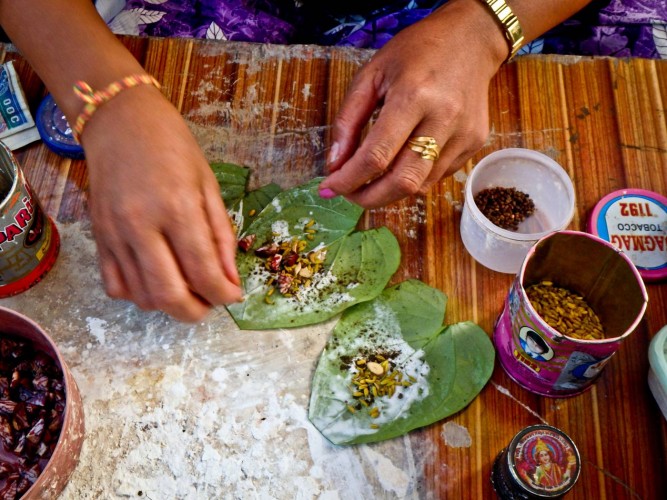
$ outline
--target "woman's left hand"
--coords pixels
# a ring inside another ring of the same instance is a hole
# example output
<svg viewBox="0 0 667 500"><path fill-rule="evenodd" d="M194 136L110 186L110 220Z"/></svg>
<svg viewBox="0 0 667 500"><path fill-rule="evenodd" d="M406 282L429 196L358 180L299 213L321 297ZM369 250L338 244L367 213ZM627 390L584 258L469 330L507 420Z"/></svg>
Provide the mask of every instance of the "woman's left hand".
<svg viewBox="0 0 667 500"><path fill-rule="evenodd" d="M382 206L410 195L425 193L433 184L456 170L484 144L489 133L488 96L489 82L507 56L508 46L502 32L485 5L477 0L453 0L420 22L404 30L387 43L357 74L333 124L332 145L328 160L330 175L320 184L320 195L325 198L341 195L367 208ZM433 137L441 150L437 159L432 160L409 148L407 141L412 137ZM382 106L379 115L365 138L360 142L362 131L378 106Z"/></svg>

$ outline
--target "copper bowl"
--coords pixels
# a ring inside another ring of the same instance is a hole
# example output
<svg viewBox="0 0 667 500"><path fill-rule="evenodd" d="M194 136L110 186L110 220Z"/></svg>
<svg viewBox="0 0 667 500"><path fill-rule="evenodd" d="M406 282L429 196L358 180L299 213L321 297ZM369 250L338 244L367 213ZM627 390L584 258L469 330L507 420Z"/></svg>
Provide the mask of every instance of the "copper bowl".
<svg viewBox="0 0 667 500"><path fill-rule="evenodd" d="M60 434L51 456L36 480L21 498L25 500L38 499L54 499L58 497L67 483L78 462L84 436L84 416L83 407L79 390L71 373L54 342L44 330L36 323L25 316L7 308L0 307L0 333L21 340L29 342L36 351L40 351L48 355L62 372L65 397L65 406Z"/></svg>

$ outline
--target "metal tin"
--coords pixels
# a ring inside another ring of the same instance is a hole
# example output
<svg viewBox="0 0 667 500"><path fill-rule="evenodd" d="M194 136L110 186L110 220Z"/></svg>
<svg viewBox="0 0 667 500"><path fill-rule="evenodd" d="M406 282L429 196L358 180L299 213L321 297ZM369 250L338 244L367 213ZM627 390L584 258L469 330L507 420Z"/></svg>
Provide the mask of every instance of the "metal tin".
<svg viewBox="0 0 667 500"><path fill-rule="evenodd" d="M657 193L639 189L624 189L611 193L600 200L591 212L588 223L588 231L613 244L626 253L636 266L643 279L647 281L660 281L667 278L667 198Z"/></svg>
<svg viewBox="0 0 667 500"><path fill-rule="evenodd" d="M14 295L22 292L39 282L52 267L58 255L60 244L59 234L54 223L43 211L25 178L15 158L7 146L0 142L0 298Z"/></svg>
<svg viewBox="0 0 667 500"><path fill-rule="evenodd" d="M55 102L50 93L41 102L36 115L36 125L41 138L50 150L61 156L76 159L80 159L84 158L84 151L82 147L75 139L71 128L65 116Z"/></svg>
<svg viewBox="0 0 667 500"><path fill-rule="evenodd" d="M626 255L608 242L588 233L572 231L560 231L542 238L529 252L506 298L504 308L495 324L493 339L501 365L508 375L520 385L534 393L551 397L564 397L576 395L591 387L601 374L603 368L620 347L622 341L632 333L641 320L647 307L648 297L645 286L636 268ZM566 336L550 326L532 307L525 289L544 280L550 280L565 288L583 296L599 317L605 332L605 338L588 340Z"/></svg>
<svg viewBox="0 0 667 500"><path fill-rule="evenodd" d="M581 469L581 460L576 445L563 431L548 425L535 425L524 429L514 436L508 447L502 450L495 460L491 475L491 481L496 492L502 500L528 499L550 499L559 498L566 494L577 482Z"/></svg>
<svg viewBox="0 0 667 500"><path fill-rule="evenodd" d="M65 389L65 408L62 418L62 428L55 447L49 460L37 479L27 491L20 496L21 500L56 500L67 484L78 463L81 450L85 436L84 410L79 389L71 372L54 341L39 325L29 318L15 311L0 306L0 337L5 335L19 338L32 344L34 348L46 354L53 359L62 372Z"/></svg>

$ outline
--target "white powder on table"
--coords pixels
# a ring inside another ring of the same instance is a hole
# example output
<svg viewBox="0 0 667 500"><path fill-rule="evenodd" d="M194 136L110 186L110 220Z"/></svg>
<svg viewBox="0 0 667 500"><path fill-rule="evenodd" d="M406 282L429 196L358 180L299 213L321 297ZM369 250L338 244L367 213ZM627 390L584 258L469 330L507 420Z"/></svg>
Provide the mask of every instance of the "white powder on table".
<svg viewBox="0 0 667 500"><path fill-rule="evenodd" d="M63 244L57 264L39 285L18 296L0 301L0 305L22 312L41 324L56 341L78 384L84 402L86 437L78 466L62 495L64 499L101 498L226 498L329 499L371 496L378 498L417 498L425 463L435 460L434 450L421 448L413 454L410 436L368 446L338 447L331 445L307 419L311 377L321 351L334 325L333 321L312 327L271 331L239 331L224 309L214 311L204 324L192 325L180 324L159 313L143 313L127 302L110 300L105 296L97 269L95 247L88 231L81 224L59 225Z"/></svg>

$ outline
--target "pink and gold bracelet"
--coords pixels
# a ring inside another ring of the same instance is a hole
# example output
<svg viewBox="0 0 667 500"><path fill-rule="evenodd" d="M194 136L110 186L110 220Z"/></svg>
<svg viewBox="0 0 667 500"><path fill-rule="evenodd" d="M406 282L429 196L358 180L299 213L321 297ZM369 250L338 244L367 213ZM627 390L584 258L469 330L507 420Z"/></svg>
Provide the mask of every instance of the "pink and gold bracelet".
<svg viewBox="0 0 667 500"><path fill-rule="evenodd" d="M100 105L110 100L124 90L143 84L148 84L160 89L160 84L153 76L145 74L138 74L125 77L108 85L105 89L94 91L89 84L83 81L77 81L73 88L75 95L81 99L85 104L83 109L76 119L74 126L72 128L74 138L79 142L84 127L91 118Z"/></svg>

